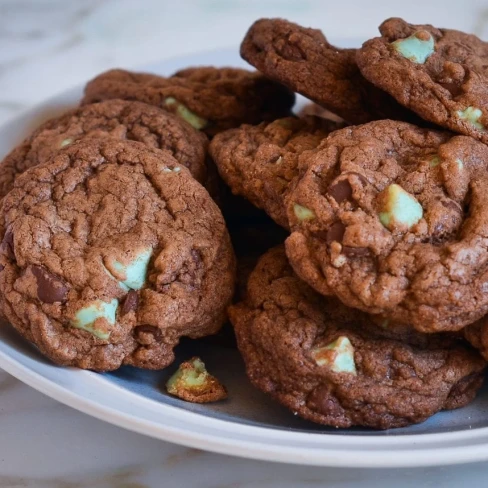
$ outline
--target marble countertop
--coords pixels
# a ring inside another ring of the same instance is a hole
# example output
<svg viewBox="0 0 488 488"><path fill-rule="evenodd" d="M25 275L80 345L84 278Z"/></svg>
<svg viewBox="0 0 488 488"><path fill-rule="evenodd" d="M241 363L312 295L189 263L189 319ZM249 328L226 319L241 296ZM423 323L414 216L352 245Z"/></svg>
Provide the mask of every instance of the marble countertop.
<svg viewBox="0 0 488 488"><path fill-rule="evenodd" d="M378 24L388 16L402 16L414 23L432 23L470 31L488 39L488 5L485 0L412 0L408 2L351 0L347 2L305 0L137 0L0 0L0 124L44 99L79 83L106 69L117 66L129 68L192 52L238 45L247 27L257 18L265 16L282 16L300 23L322 28L331 39L363 39L374 35ZM474 464L454 467L390 470L351 470L303 467L238 459L186 448L147 438L104 423L62 405L24 385L4 372L0 372L0 487L79 488L130 488L177 487L212 488L337 487L346 488L435 487L485 487L488 474L488 464Z"/></svg>

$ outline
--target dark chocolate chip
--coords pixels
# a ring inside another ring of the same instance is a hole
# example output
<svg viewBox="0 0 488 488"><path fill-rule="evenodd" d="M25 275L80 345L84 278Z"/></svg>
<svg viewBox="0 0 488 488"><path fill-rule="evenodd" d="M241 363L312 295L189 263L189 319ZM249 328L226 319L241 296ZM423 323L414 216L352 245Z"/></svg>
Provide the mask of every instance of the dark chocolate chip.
<svg viewBox="0 0 488 488"><path fill-rule="evenodd" d="M346 200L350 201L352 198L352 188L350 183L347 179L343 179L338 182L331 185L328 189L327 193L339 204Z"/></svg>
<svg viewBox="0 0 488 488"><path fill-rule="evenodd" d="M14 240L12 230L8 229L5 234L1 244L0 249L6 255L8 259L13 260L15 260L14 245Z"/></svg>
<svg viewBox="0 0 488 488"><path fill-rule="evenodd" d="M343 254L348 257L361 257L366 256L370 254L370 250L368 248L360 247L355 247L343 246L342 251Z"/></svg>
<svg viewBox="0 0 488 488"><path fill-rule="evenodd" d="M2 265L0 265L0 272L2 272L3 271L5 267Z"/></svg>
<svg viewBox="0 0 488 488"><path fill-rule="evenodd" d="M326 240L327 244L329 244L335 241L341 243L346 229L345 225L341 222L339 221L332 224L332 225L328 230L326 236Z"/></svg>
<svg viewBox="0 0 488 488"><path fill-rule="evenodd" d="M139 299L138 294L136 291L132 290L127 293L127 294L123 303L121 311L122 315L124 315L132 311L135 311L138 307Z"/></svg>
<svg viewBox="0 0 488 488"><path fill-rule="evenodd" d="M39 300L45 303L52 303L59 302L64 303L67 299L68 288L62 279L40 266L33 265L29 267L37 282L37 293Z"/></svg>
<svg viewBox="0 0 488 488"><path fill-rule="evenodd" d="M324 415L336 418L340 417L344 415L344 410L338 401L331 392L330 386L322 385L314 389L308 396L307 401L307 405L310 409L318 412Z"/></svg>
<svg viewBox="0 0 488 488"><path fill-rule="evenodd" d="M460 85L455 83L449 82L439 82L439 86L440 85L445 89L450 92L450 93L452 97L456 97L462 94L463 90Z"/></svg>

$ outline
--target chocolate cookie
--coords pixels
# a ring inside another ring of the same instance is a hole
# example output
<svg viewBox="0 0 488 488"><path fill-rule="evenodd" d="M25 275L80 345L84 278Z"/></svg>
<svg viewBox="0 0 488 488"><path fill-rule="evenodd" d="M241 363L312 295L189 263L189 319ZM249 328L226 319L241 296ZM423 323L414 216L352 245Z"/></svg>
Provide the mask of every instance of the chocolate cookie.
<svg viewBox="0 0 488 488"><path fill-rule="evenodd" d="M292 234L286 243L287 253L297 273L320 293L336 295L346 305L374 314L380 314L398 323L407 323L424 332L455 331L476 320L488 312L488 147L469 137L419 128L403 122L377 121L361 126L346 128L331 134L316 151L307 153L307 170L289 196L288 213Z"/></svg>
<svg viewBox="0 0 488 488"><path fill-rule="evenodd" d="M28 137L25 141L6 156L0 166L0 197L5 195L12 188L15 177L27 169L49 159L61 149L82 138L108 136L118 139L136 140L144 143L148 146L168 150L182 165L187 167L195 178L202 183L206 178L205 155L208 141L205 136L177 117L157 107L138 102L115 100L108 100L103 102L84 106L70 111L44 123Z"/></svg>
<svg viewBox="0 0 488 488"><path fill-rule="evenodd" d="M357 54L357 61L363 75L377 86L391 94L399 102L427 120L460 133L470 135L488 144L488 45L475 36L454 30L438 29L430 25L412 25L396 17L384 22L380 27L381 37L366 42Z"/></svg>
<svg viewBox="0 0 488 488"><path fill-rule="evenodd" d="M445 335L396 332L376 326L366 314L346 308L334 299L322 297L295 276L280 245L263 256L249 281L247 301L230 308L230 316L236 332L239 349L244 359L248 376L254 385L302 417L321 424L344 428L356 425L383 429L421 422L441 410L461 407L472 401L482 383L485 363L475 351L462 341Z"/></svg>
<svg viewBox="0 0 488 488"><path fill-rule="evenodd" d="M351 123L363 123L374 119L391 118L412 121L414 115L405 109L383 91L379 90L363 78L356 63L356 49L341 49L329 44L326 38L320 30L303 27L282 19L260 19L251 26L241 45L241 56L265 75L281 83L321 105Z"/></svg>
<svg viewBox="0 0 488 488"><path fill-rule="evenodd" d="M87 84L83 104L114 98L139 101L158 106L174 113L188 122L194 127L211 135L223 130L238 126L244 123L258 123L264 120L270 120L288 115L295 100L294 94L283 86L266 78L258 73L235 68L198 67L180 71L170 77L166 78L151 74L129 72L122 70L112 70L98 76Z"/></svg>
<svg viewBox="0 0 488 488"><path fill-rule="evenodd" d="M342 126L322 118L312 117L300 119L290 117L254 126L247 125L218 134L211 142L209 150L222 178L230 187L233 193L243 196L256 206L265 210L279 225L288 228L288 221L284 204L284 198L292 181L298 176L300 155L305 151L316 148L321 141L332 131Z"/></svg>
<svg viewBox="0 0 488 488"><path fill-rule="evenodd" d="M0 298L5 316L23 336L37 345L41 352L57 363L102 371L113 370L124 364L153 369L163 368L173 361L173 348L182 336L197 338L217 331L225 318L225 309L232 296L234 281L234 256L222 215L203 187L168 152L148 147L142 143L105 138L79 141L62 150L48 162L31 168L19 177L3 202L6 230L0 253Z"/></svg>

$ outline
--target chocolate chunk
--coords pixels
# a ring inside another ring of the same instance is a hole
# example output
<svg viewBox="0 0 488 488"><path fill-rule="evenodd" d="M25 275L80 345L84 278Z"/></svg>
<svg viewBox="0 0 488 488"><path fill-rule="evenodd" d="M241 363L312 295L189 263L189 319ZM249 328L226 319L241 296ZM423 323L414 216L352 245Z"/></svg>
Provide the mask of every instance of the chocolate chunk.
<svg viewBox="0 0 488 488"><path fill-rule="evenodd" d="M0 248L1 251L6 254L7 258L11 260L15 260L14 246L14 242L13 235L11 229L7 230L2 241Z"/></svg>
<svg viewBox="0 0 488 488"><path fill-rule="evenodd" d="M59 277L40 266L33 265L29 267L37 282L37 293L39 300L45 303L52 303L59 302L64 303L67 299L68 288L64 282Z"/></svg>
<svg viewBox="0 0 488 488"><path fill-rule="evenodd" d="M444 88L450 92L453 98L458 96L462 94L463 92L462 88L458 84L450 82L439 82L439 86L440 85Z"/></svg>
<svg viewBox="0 0 488 488"><path fill-rule="evenodd" d="M335 241L341 243L345 232L346 227L345 226L342 222L338 221L333 224L332 225L328 230L326 236L326 240L327 244L329 244Z"/></svg>
<svg viewBox="0 0 488 488"><path fill-rule="evenodd" d="M336 200L336 202L340 204L344 201L352 199L352 188L350 183L347 179L343 179L338 182L334 184L329 187L327 192L330 196Z"/></svg>
<svg viewBox="0 0 488 488"><path fill-rule="evenodd" d="M321 385L313 390L309 395L307 401L308 406L324 415L327 415L333 417L339 417L345 413L344 410L330 390L330 387L326 385Z"/></svg>
<svg viewBox="0 0 488 488"><path fill-rule="evenodd" d="M133 311L137 310L139 302L138 292L132 290L127 293L127 294L123 303L121 311L123 316L124 315L132 311Z"/></svg>
<svg viewBox="0 0 488 488"><path fill-rule="evenodd" d="M361 257L366 256L370 254L370 250L368 248L360 247L355 247L343 246L342 251L343 254L348 257Z"/></svg>

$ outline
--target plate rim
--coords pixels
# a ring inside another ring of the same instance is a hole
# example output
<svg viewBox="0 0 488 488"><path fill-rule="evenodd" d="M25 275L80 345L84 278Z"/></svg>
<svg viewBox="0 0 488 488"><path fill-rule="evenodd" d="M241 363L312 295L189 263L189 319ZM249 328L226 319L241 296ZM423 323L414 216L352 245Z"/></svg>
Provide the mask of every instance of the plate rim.
<svg viewBox="0 0 488 488"><path fill-rule="evenodd" d="M488 460L488 427L482 427L472 430L466 429L453 432L429 433L386 436L357 436L345 434L340 436L323 433L308 433L241 424L227 420L208 417L170 405L162 404L112 384L121 394L143 404L150 402L166 413L196 423L203 421L216 433L190 431L186 429L137 417L113 406L91 399L65 387L25 364L29 357L0 339L0 367L24 383L63 404L104 421L147 436L203 450L260 460L306 465L358 468L424 467L438 465L449 465ZM134 69L162 72L172 70L177 65L195 64L196 57L202 61L218 56L236 58L233 64L237 64L236 50L216 49L171 58ZM0 127L0 135L7 131L11 125L25 124L28 117L66 98L71 97L82 89L81 85L60 93L7 119ZM48 367L61 371L69 371L74 377L85 378L95 377L96 373L70 368L64 368L49 364ZM251 440L235 437L225 437L218 433L227 431L233 434L242 434L245 430L252 434ZM312 440L314 445L308 448L293 445L293 440ZM252 440L260 435L265 439L275 439L275 443L262 443ZM334 447L322 448L323 441L329 441ZM353 44L345 40L344 44ZM14 353L21 355L17 359ZM286 446L283 441L290 442Z"/></svg>

